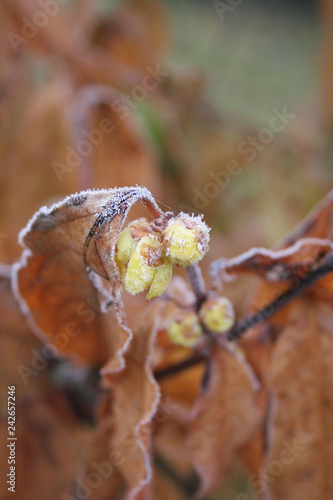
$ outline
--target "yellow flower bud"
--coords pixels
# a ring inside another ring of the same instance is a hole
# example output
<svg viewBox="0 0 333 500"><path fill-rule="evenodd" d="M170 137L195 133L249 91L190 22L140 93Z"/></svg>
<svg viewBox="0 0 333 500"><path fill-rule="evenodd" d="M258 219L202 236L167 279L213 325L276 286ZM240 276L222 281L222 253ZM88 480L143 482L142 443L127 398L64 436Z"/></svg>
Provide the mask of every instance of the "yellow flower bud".
<svg viewBox="0 0 333 500"><path fill-rule="evenodd" d="M186 347L192 347L197 344L202 334L202 328L199 322L197 315L193 312L187 312L177 319L173 320L169 323L167 331L170 338L174 343Z"/></svg>
<svg viewBox="0 0 333 500"><path fill-rule="evenodd" d="M144 236L137 243L126 268L125 264L121 270L123 277L125 290L134 295L141 292L150 287L147 298L150 299L162 294L170 282L172 277L172 264L166 260L163 254L163 249L160 241L152 236Z"/></svg>
<svg viewBox="0 0 333 500"><path fill-rule="evenodd" d="M149 290L149 292L146 297L147 299L151 299L162 294L170 283L172 276L173 268L171 262L166 262L163 264L155 268L155 275Z"/></svg>
<svg viewBox="0 0 333 500"><path fill-rule="evenodd" d="M126 227L120 234L118 238L116 250L116 256L117 262L122 263L127 263L132 255L136 247L137 243L131 236L129 227Z"/></svg>
<svg viewBox="0 0 333 500"><path fill-rule="evenodd" d="M164 247L168 259L174 264L184 267L197 262L200 261L208 250L209 234L209 229L204 222L203 223L199 217L191 217L182 213L181 215L171 220L162 234Z"/></svg>
<svg viewBox="0 0 333 500"><path fill-rule="evenodd" d="M202 322L210 331L218 333L222 333L228 331L233 325L235 321L235 316L233 307L231 303L227 298L221 297L212 297L207 300L201 307L199 315Z"/></svg>
<svg viewBox="0 0 333 500"><path fill-rule="evenodd" d="M150 237L146 236L141 239L138 243L129 261L124 278L124 287L127 292L134 295L143 291L151 285L155 275L155 268L149 265L142 251L150 242Z"/></svg>

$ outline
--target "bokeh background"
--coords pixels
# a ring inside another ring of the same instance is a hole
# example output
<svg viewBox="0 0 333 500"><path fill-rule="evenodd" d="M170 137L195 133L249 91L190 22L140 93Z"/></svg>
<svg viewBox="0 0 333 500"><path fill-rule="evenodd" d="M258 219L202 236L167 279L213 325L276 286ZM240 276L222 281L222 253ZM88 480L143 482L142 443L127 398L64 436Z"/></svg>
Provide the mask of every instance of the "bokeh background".
<svg viewBox="0 0 333 500"><path fill-rule="evenodd" d="M147 184L160 200L177 210L179 206L204 213L207 220L227 239L225 253L243 250L254 244L272 245L299 221L306 212L328 189L332 178L330 143L332 115L331 92L331 2L284 2L251 0L232 2L207 1L123 2L59 1L47 14L47 3L16 0L2 2L1 87L1 234L9 237L2 246L2 260L10 260L19 253L16 243L17 232L42 203L80 189L131 184ZM104 115L119 123L114 132L104 134L101 145L86 149L65 168L68 148L76 151L79 143ZM267 142L256 141L254 154L246 153L244 144L268 127L275 111L285 109L295 117L280 132L262 136ZM148 69L157 67L164 68L153 90L140 89ZM229 183L224 174L230 160L239 163L241 173L233 174ZM122 114L114 103L125 96L129 99ZM222 188L214 189L214 174L220 174Z"/></svg>
<svg viewBox="0 0 333 500"><path fill-rule="evenodd" d="M16 238L38 207L83 189L135 185L146 185L160 202L176 212L183 210L202 214L213 229L210 255L202 265L206 274L210 260L223 256L231 257L254 246L271 247L300 222L306 214L331 188L333 177L332 161L333 101L333 4L329 1L199 0L131 0L125 1L97 0L2 0L0 7L0 262L10 265L22 254ZM244 491L238 470L228 478L217 498L234 499L237 491ZM230 295L240 313L247 288L230 286Z"/></svg>

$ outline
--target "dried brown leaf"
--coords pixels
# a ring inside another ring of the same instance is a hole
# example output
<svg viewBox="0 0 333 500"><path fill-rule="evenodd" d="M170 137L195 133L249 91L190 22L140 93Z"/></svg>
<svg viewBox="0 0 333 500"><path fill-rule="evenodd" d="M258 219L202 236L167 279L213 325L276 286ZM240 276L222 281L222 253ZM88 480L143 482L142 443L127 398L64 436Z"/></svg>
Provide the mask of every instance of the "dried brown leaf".
<svg viewBox="0 0 333 500"><path fill-rule="evenodd" d="M52 399L45 395L32 395L23 399L17 390L17 403L16 408L17 414L16 437L16 479L15 496L29 500L42 500L46 496L51 500L57 500L64 494L72 492L72 486L76 468L78 447L76 428L64 421L64 415L59 416L55 410ZM4 445L0 457L0 464L3 477L1 483L1 491L0 495L3 500L8 500L13 497L13 493L7 490L8 484L6 484L5 471L9 471L8 458L8 449ZM7 433L7 423L2 420L0 432L3 440Z"/></svg>
<svg viewBox="0 0 333 500"><path fill-rule="evenodd" d="M260 414L255 399L255 381L248 366L237 356L219 347L212 355L209 387L199 396L194 409L189 432L189 447L194 466L201 477L201 487L199 493L201 497L211 491L218 485L239 448L247 443L254 434L260 422Z"/></svg>
<svg viewBox="0 0 333 500"><path fill-rule="evenodd" d="M159 387L153 377L152 352L161 305L159 301L154 301L145 311L134 333L131 346L125 357L126 363L124 370L117 374L110 374L107 365L103 369L105 383L111 387L113 392L113 411L114 433L111 439L111 448L117 451L122 459L119 465L119 470L125 481L126 485L125 498L131 500L147 500L152 498L151 436L154 430L153 416L157 410L160 397Z"/></svg>
<svg viewBox="0 0 333 500"><path fill-rule="evenodd" d="M26 367L33 370L32 364L34 359L42 344L33 334L19 308L18 304L15 300L11 288L11 276L12 270L10 266L0 266L0 339L1 343L0 358L0 391L3 405L7 398L8 386L15 385L20 387L21 395L27 388L26 380L36 382L29 388L36 391L36 385L43 385L44 381L37 377L30 377L22 378L22 367Z"/></svg>
<svg viewBox="0 0 333 500"><path fill-rule="evenodd" d="M273 499L298 500L306 498L315 498L319 500L329 500L333 495L333 482L331 473L333 465L333 346L332 340L333 322L333 310L331 303L304 298L295 303L283 327L272 354L268 378L268 385L271 396L271 410L268 424L269 448L266 464L268 475L268 483Z"/></svg>
<svg viewBox="0 0 333 500"><path fill-rule="evenodd" d="M20 241L25 248L21 262L16 267L15 279L17 294L23 309L36 333L41 335L44 340L48 338L56 347L60 353L74 355L82 362L102 364L108 360L112 349L112 336L103 327L104 318L97 305L100 301L114 306L119 321L123 326L120 344L124 349L132 334L127 327L121 297L122 286L119 271L114 260L115 247L118 236L128 212L133 204L140 199L146 204L154 215L159 215L160 212L150 192L144 188L120 188L122 189L87 191L68 197L63 201L48 208L44 207L35 215L21 235Z"/></svg>

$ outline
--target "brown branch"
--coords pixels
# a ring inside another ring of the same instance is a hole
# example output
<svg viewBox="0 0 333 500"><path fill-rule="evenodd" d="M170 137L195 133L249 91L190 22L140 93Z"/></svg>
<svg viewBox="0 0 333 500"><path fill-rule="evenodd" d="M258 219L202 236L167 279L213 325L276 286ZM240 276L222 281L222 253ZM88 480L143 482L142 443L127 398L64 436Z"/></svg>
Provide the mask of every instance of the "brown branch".
<svg viewBox="0 0 333 500"><path fill-rule="evenodd" d="M249 329L262 323L273 316L287 305L291 301L306 291L315 283L329 273L333 271L333 252L330 252L325 258L322 264L307 274L305 278L300 279L288 290L284 292L273 301L254 314L240 320L231 328L227 334L227 339L230 341L234 341L240 339Z"/></svg>
<svg viewBox="0 0 333 500"><path fill-rule="evenodd" d="M195 295L197 300L197 310L198 310L207 297L207 293L205 283L200 266L197 264L192 264L185 268L186 270L190 284Z"/></svg>
<svg viewBox="0 0 333 500"><path fill-rule="evenodd" d="M194 353L193 355L186 359L182 361L159 370L156 370L154 374L156 381L160 381L166 378L177 375L183 371L187 369L197 365L203 362L207 358L200 353Z"/></svg>
<svg viewBox="0 0 333 500"><path fill-rule="evenodd" d="M231 328L227 334L227 340L232 341L239 340L249 329L262 323L273 316L290 303L290 301L307 291L311 286L326 275L333 271L333 252L330 252L325 258L323 263L313 270L304 278L298 280L290 289L283 293L263 308L254 314L240 320ZM163 369L155 372L155 378L160 381L171 376L177 375L187 369L202 363L207 357L199 353L195 353L187 359Z"/></svg>

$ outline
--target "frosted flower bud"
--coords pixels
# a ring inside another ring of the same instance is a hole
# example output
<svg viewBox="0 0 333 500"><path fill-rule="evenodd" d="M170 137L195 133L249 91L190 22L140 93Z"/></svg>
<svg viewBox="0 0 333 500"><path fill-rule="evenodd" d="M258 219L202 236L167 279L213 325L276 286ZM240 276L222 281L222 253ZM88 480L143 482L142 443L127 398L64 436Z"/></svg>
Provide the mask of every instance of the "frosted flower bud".
<svg viewBox="0 0 333 500"><path fill-rule="evenodd" d="M162 235L165 252L169 260L174 264L184 267L200 261L208 250L209 236L209 227L198 217L190 216L186 214L181 214L175 218L170 220Z"/></svg>
<svg viewBox="0 0 333 500"><path fill-rule="evenodd" d="M155 276L155 268L150 265L149 264L146 257L146 252L147 248L151 242L151 237L145 235L137 244L128 263L124 278L124 287L127 292L134 295L143 291L150 286Z"/></svg>
<svg viewBox="0 0 333 500"><path fill-rule="evenodd" d="M222 333L228 331L233 325L235 321L235 315L232 303L226 298L222 297L212 297L207 299L201 307L199 314L199 316L202 322L210 331L218 333Z"/></svg>
<svg viewBox="0 0 333 500"><path fill-rule="evenodd" d="M115 259L123 279L125 279L127 265L129 262L133 254L140 239L146 235L152 232L149 223L145 218L142 217L130 223L120 234L117 241Z"/></svg>
<svg viewBox="0 0 333 500"><path fill-rule="evenodd" d="M116 258L118 262L124 264L128 262L134 251L136 247L137 243L132 237L129 227L128 227L122 231L118 237L116 253Z"/></svg>
<svg viewBox="0 0 333 500"><path fill-rule="evenodd" d="M117 259L120 270L123 277L124 287L128 293L135 295L150 287L147 296L148 300L163 293L171 281L172 275L172 264L166 260L161 242L155 236L144 236L137 242L135 242L134 251L132 246L129 252L125 252L121 246L127 243L132 245L126 230L124 230L120 240L118 238L117 255ZM129 254L130 256L127 266L121 260L126 258ZM118 254L118 246L119 248L119 257Z"/></svg>
<svg viewBox="0 0 333 500"><path fill-rule="evenodd" d="M168 326L167 331L170 338L174 343L185 347L192 347L197 344L203 332L197 316L194 312L186 312L182 316L171 321Z"/></svg>
<svg viewBox="0 0 333 500"><path fill-rule="evenodd" d="M147 299L151 299L162 294L168 286L172 278L173 268L171 263L167 261L163 264L155 268L154 278L150 286L149 291L146 297Z"/></svg>

